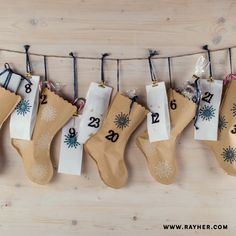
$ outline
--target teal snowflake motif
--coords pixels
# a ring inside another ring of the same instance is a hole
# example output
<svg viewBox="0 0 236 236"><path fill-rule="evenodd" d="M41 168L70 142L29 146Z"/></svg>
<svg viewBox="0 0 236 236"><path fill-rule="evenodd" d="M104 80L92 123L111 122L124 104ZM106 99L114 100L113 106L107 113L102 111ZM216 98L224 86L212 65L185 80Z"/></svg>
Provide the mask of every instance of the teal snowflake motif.
<svg viewBox="0 0 236 236"><path fill-rule="evenodd" d="M17 115L21 115L25 116L29 111L30 113L30 109L32 106L30 104L29 100L24 100L24 99L20 101L16 107L16 109Z"/></svg>
<svg viewBox="0 0 236 236"><path fill-rule="evenodd" d="M117 128L119 128L123 130L125 128L129 126L129 121L130 123L129 116L128 114L125 114L121 112L121 113L115 116L115 118L114 122Z"/></svg>
<svg viewBox="0 0 236 236"><path fill-rule="evenodd" d="M215 110L212 105L205 105L201 107L199 111L199 115L203 121L210 121L214 116L215 118L215 112L216 108Z"/></svg>
<svg viewBox="0 0 236 236"><path fill-rule="evenodd" d="M227 123L225 116L219 116L219 119L218 128L220 132L224 129L227 128L228 121Z"/></svg>
<svg viewBox="0 0 236 236"><path fill-rule="evenodd" d="M231 165L235 160L236 162L236 148L233 148L230 146L226 148L223 148L223 153L221 154L226 162L230 162Z"/></svg>
<svg viewBox="0 0 236 236"><path fill-rule="evenodd" d="M75 149L80 145L78 141L78 132L75 132L73 135L69 133L64 136L65 138L64 142L67 146L69 148L75 148Z"/></svg>
<svg viewBox="0 0 236 236"><path fill-rule="evenodd" d="M234 117L236 116L236 104L234 102L233 105L231 109L232 112Z"/></svg>

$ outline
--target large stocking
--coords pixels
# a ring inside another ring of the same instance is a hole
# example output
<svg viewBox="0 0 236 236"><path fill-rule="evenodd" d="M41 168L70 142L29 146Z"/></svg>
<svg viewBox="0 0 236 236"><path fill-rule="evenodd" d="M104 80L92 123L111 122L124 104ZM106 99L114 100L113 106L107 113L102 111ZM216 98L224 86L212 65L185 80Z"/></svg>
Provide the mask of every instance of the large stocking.
<svg viewBox="0 0 236 236"><path fill-rule="evenodd" d="M76 111L76 107L71 104L60 97L53 92L47 89L45 89L42 95L41 103L40 105L32 138L33 139L29 141L16 139L12 139L12 144L18 152L22 158L24 165L25 171L30 180L36 183L41 184L47 184L51 179L53 175L53 167L51 162L50 153L50 148L52 140L56 134L73 115Z"/></svg>
<svg viewBox="0 0 236 236"><path fill-rule="evenodd" d="M235 94L236 88L236 81L234 79L228 83L224 96L221 106L219 121L219 134L218 141L204 141L204 143L208 145L214 154L216 159L220 165L229 175L236 176L236 92Z"/></svg>
<svg viewBox="0 0 236 236"><path fill-rule="evenodd" d="M194 118L195 112L195 104L187 98L182 95L171 89L170 88L168 95L170 101L174 102L174 106L170 106L171 132L171 136L169 140L161 141L154 142L150 143L147 131L137 138L137 144L140 149L144 154L146 158L149 170L154 179L159 182L165 184L170 184L174 182L176 175L177 168L176 165L176 140L179 135L190 122Z"/></svg>
<svg viewBox="0 0 236 236"><path fill-rule="evenodd" d="M128 177L128 173L127 168L124 161L124 154L125 148L129 138L134 131L140 124L145 118L147 113L146 109L137 103L136 102L132 102L129 98L117 93L113 101L103 125L99 131L86 142L85 147L87 151L96 162L101 178L104 182L107 185L114 188L119 188L123 186L126 182Z"/></svg>

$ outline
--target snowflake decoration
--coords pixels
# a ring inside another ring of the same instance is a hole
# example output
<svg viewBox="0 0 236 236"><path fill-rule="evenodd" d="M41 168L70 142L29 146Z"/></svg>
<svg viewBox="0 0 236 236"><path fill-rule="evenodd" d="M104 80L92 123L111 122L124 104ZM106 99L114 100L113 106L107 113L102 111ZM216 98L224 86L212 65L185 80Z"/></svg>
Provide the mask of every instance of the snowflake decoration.
<svg viewBox="0 0 236 236"><path fill-rule="evenodd" d="M42 111L41 118L43 120L47 122L50 122L55 120L57 114L56 110L53 106L49 105L48 105L44 107Z"/></svg>
<svg viewBox="0 0 236 236"><path fill-rule="evenodd" d="M232 106L231 110L233 114L233 116L236 116L236 104L234 102L233 104L233 108Z"/></svg>
<svg viewBox="0 0 236 236"><path fill-rule="evenodd" d="M51 138L49 134L42 134L36 142L35 143L37 147L38 145L38 148L43 149L48 149L49 147L51 142Z"/></svg>
<svg viewBox="0 0 236 236"><path fill-rule="evenodd" d="M199 115L202 119L203 121L207 120L205 121L210 121L214 116L215 118L215 112L216 108L215 110L212 105L205 105L201 107L199 111Z"/></svg>
<svg viewBox="0 0 236 236"><path fill-rule="evenodd" d="M173 169L167 161L159 161L155 167L155 171L156 175L157 175L161 178L166 178L170 177L173 173Z"/></svg>
<svg viewBox="0 0 236 236"><path fill-rule="evenodd" d="M24 99L20 101L16 107L16 111L17 115L21 115L25 116L30 110L30 109L32 106L30 104L29 100L24 100Z"/></svg>
<svg viewBox="0 0 236 236"><path fill-rule="evenodd" d="M72 134L69 133L64 136L65 138L64 142L67 146L69 148L74 148L76 149L78 147L79 143L77 140L78 140L78 132L76 132L76 133L72 135Z"/></svg>
<svg viewBox="0 0 236 236"><path fill-rule="evenodd" d="M236 162L236 148L233 148L229 146L230 147L224 148L223 149L223 153L221 154L226 162L230 162L231 165L235 160Z"/></svg>
<svg viewBox="0 0 236 236"><path fill-rule="evenodd" d="M114 122L117 128L123 129L127 127L128 127L130 121L129 119L129 115L127 114L125 114L121 112L120 114L116 115Z"/></svg>
<svg viewBox="0 0 236 236"><path fill-rule="evenodd" d="M228 121L227 123L225 116L219 116L219 119L218 128L220 132L224 129L227 128Z"/></svg>

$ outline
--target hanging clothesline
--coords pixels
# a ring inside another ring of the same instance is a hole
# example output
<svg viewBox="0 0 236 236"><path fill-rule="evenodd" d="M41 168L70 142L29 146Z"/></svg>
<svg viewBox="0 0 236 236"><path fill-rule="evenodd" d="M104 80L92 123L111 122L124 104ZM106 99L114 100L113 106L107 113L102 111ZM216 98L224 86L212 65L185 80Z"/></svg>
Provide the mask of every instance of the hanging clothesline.
<svg viewBox="0 0 236 236"><path fill-rule="evenodd" d="M199 54L206 53L206 51L198 51L200 52L189 53L177 55L171 56L158 56L152 58L154 59L162 59L175 58L188 56L195 55ZM115 61L119 60L120 61L139 60L146 60L149 58L147 57L143 57L125 58L113 58L108 56L106 59L107 60L111 60ZM71 56L69 54L68 56L64 55L48 55L36 53L28 53L31 55L43 57L58 58L71 58ZM8 49L0 48L0 51L10 52L12 53L25 54L25 52L21 51ZM77 59L81 59L96 60L101 60L101 57L94 57L76 56ZM228 50L234 48L236 48L236 46L231 46L233 47L227 47L218 49L210 50L211 52L215 52L219 51Z"/></svg>

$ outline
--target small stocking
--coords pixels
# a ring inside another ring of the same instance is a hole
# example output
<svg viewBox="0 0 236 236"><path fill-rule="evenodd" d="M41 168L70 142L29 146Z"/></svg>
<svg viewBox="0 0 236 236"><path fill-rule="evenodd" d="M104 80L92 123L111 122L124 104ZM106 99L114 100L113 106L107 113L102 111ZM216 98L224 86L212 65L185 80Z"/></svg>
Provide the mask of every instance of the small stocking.
<svg viewBox="0 0 236 236"><path fill-rule="evenodd" d="M17 105L20 101L21 100L20 96L16 95L8 90L2 87L0 87L0 98L1 102L0 109L0 129L5 121L14 110Z"/></svg>
<svg viewBox="0 0 236 236"><path fill-rule="evenodd" d="M50 153L50 147L52 140L56 134L73 115L76 111L76 107L71 104L60 97L53 92L47 89L45 89L42 96L41 104L40 105L32 138L33 139L29 141L17 139L12 139L12 144L18 152L21 157L22 157L24 166L26 173L30 180L36 183L41 184L47 184L51 179L53 175L53 167L51 162Z"/></svg>
<svg viewBox="0 0 236 236"><path fill-rule="evenodd" d="M170 107L171 131L171 136L169 140L153 142L151 144L149 141L148 133L146 132L137 138L137 144L140 149L144 154L146 158L149 170L152 176L159 182L165 184L170 184L175 181L176 173L176 140L178 136L190 122L194 118L195 112L195 104L187 98L182 95L171 89L169 91L169 100L175 102L175 105L172 110Z"/></svg>
<svg viewBox="0 0 236 236"><path fill-rule="evenodd" d="M140 124L145 118L147 113L146 109L137 103L136 102L132 102L129 98L117 93L113 101L103 125L99 131L86 142L85 147L87 151L96 162L101 178L104 182L107 185L114 188L119 188L123 186L126 182L128 177L127 168L124 161L124 154L125 148L129 138L134 131Z"/></svg>

